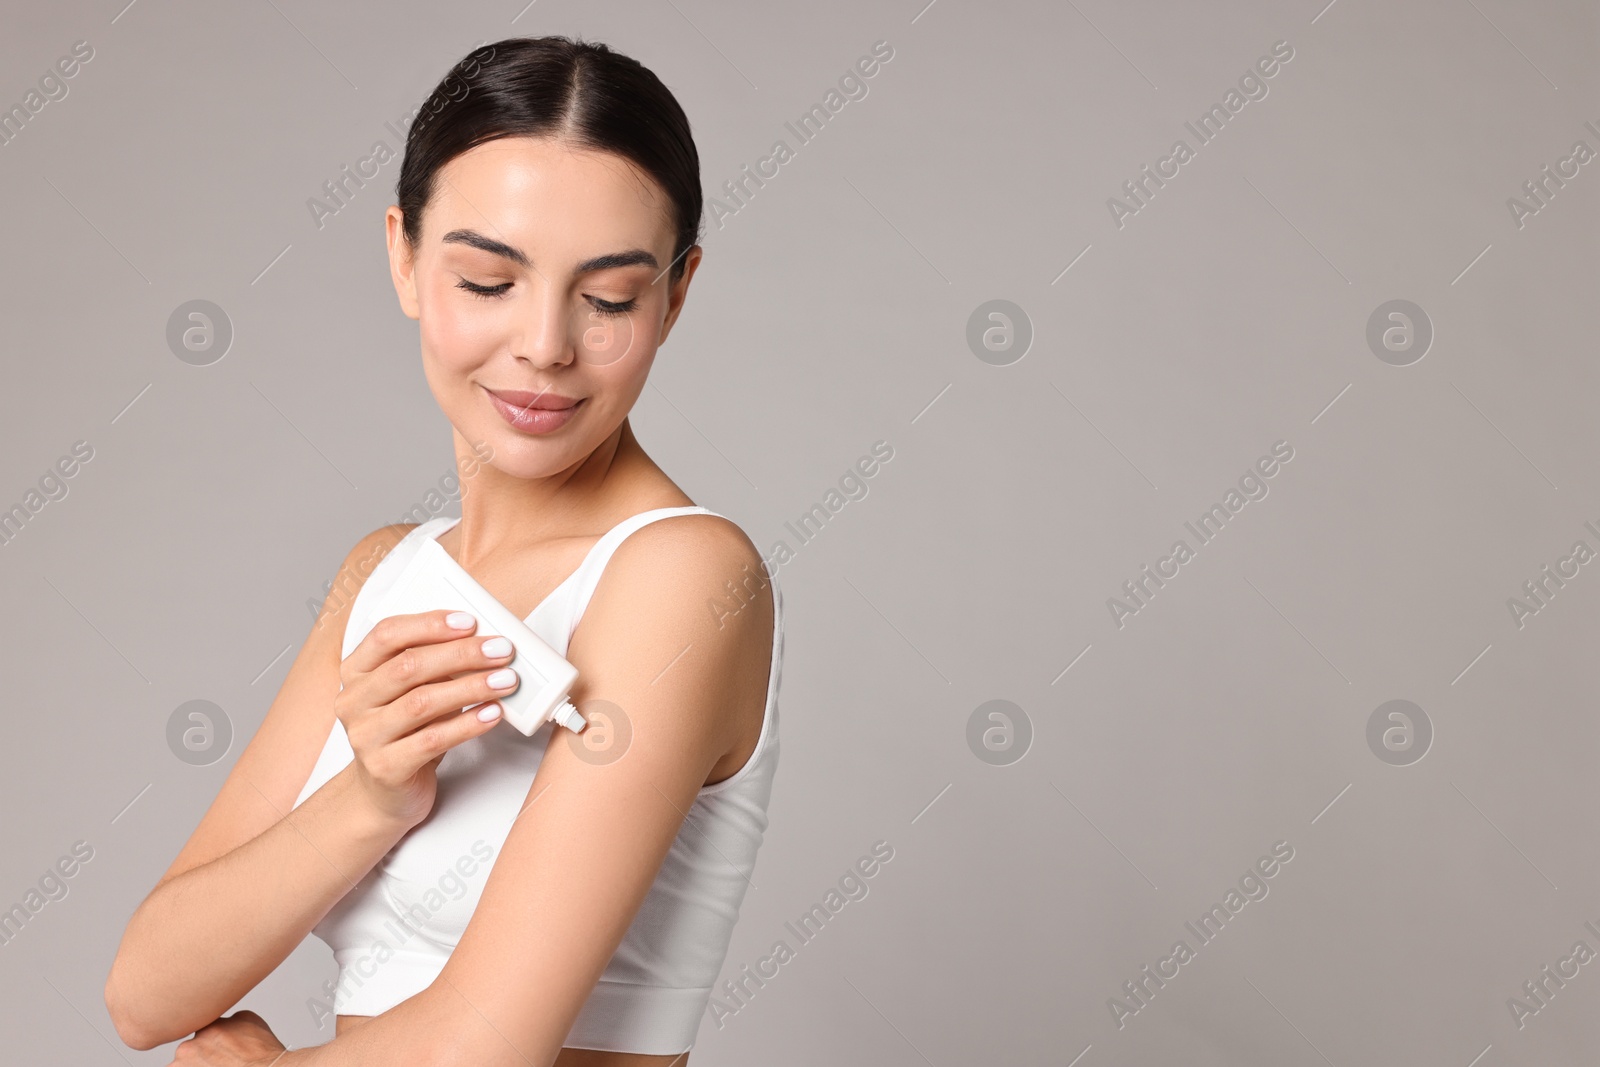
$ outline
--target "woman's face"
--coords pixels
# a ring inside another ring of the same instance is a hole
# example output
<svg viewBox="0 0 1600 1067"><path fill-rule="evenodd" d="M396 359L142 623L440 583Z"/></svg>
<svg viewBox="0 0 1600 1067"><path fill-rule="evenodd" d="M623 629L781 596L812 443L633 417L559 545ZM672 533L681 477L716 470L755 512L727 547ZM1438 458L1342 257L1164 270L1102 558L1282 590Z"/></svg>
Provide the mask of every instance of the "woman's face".
<svg viewBox="0 0 1600 1067"><path fill-rule="evenodd" d="M458 433L475 449L489 443L496 468L529 479L552 474L578 464L619 428L642 389L657 348L668 336L702 252L696 245L683 256L684 277L670 285L674 237L670 203L653 180L629 162L609 153L574 148L546 138L514 137L493 140L460 154L439 170L416 249L406 246L399 207L390 206L387 219L391 272L403 310L419 322L425 376L438 402Z"/></svg>

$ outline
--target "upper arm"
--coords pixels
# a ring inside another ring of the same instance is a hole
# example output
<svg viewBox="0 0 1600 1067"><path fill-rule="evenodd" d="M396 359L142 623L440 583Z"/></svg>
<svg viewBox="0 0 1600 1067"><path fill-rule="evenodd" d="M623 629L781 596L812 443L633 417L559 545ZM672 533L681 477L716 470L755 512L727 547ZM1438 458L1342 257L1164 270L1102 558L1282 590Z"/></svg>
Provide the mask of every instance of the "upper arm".
<svg viewBox="0 0 1600 1067"><path fill-rule="evenodd" d="M231 769L219 793L181 851L157 885L227 853L259 835L289 813L308 778L335 719L334 701L340 688L338 673L346 621L357 593L372 569L412 527L390 524L366 536L347 554L318 616L260 726Z"/></svg>
<svg viewBox="0 0 1600 1067"><path fill-rule="evenodd" d="M620 545L606 568L567 655L580 672L571 698L581 708L598 699L619 707L632 731L624 755L604 763L581 759L581 736L556 727L468 926L429 995L457 1020L450 1042L461 1062L521 1064L545 1051L553 1057L633 920L712 766L737 742L752 693L764 695L772 639L770 611L715 611L727 598L727 581L741 582L761 558L739 527L718 516L684 516L642 527Z"/></svg>

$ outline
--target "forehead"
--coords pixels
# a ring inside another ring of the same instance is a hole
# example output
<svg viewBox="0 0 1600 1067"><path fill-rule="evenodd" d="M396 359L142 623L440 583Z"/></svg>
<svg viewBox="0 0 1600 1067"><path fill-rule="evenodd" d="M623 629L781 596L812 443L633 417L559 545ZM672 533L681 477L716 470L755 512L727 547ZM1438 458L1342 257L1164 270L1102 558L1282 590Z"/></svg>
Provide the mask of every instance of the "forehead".
<svg viewBox="0 0 1600 1067"><path fill-rule="evenodd" d="M546 138L511 137L485 142L455 157L439 170L423 226L433 237L462 226L493 234L535 256L537 248L590 252L598 248L671 246L673 235L669 202L653 179L630 161L611 153L575 147Z"/></svg>

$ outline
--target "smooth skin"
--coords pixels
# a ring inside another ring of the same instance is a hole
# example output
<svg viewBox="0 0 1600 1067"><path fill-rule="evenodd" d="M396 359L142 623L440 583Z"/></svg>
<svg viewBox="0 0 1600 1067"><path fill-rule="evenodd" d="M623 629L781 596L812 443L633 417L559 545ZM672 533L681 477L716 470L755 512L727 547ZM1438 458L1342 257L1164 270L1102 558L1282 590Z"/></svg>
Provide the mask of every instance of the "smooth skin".
<svg viewBox="0 0 1600 1067"><path fill-rule="evenodd" d="M567 652L579 673L573 701L609 700L628 715L633 739L624 757L600 766L580 758L566 731L555 729L522 808L484 885L479 905L439 978L424 991L376 1017L340 1016L331 1043L287 1051L253 1011L219 1017L280 964L326 914L433 807L436 763L449 748L504 725L459 712L494 700L485 678L510 657L484 657L481 640L446 625L444 611L386 618L341 662L349 602L374 564L413 527L389 525L366 536L346 556L334 585L353 594L328 600L263 722L178 858L131 918L105 987L107 1007L122 1039L139 1050L182 1039L173 1063L237 1067L361 1064L496 1067L683 1067L689 1059L562 1048L562 1042L642 903L700 787L731 777L753 754L764 716L774 622L771 587L763 581L743 609L727 593L763 573L761 556L737 525L717 516L687 515L652 522L625 539L609 561ZM453 428L464 516L438 543L511 611L524 617L574 570L605 529L640 511L693 503L642 450L626 418L682 306L702 250L690 248L676 284L667 273L674 239L665 196L648 176L617 156L521 136L481 144L443 167L415 250L405 243L398 206L385 216L391 274L404 313L419 320L424 376ZM586 401L557 432L537 436L510 426L491 404L485 389L547 391ZM349 733L357 759L293 809L336 717ZM595 257L643 249L653 262L578 270ZM507 246L499 252L443 236L465 231ZM593 336L628 338L626 348L587 349ZM501 295L481 296L458 286L464 279Z"/></svg>

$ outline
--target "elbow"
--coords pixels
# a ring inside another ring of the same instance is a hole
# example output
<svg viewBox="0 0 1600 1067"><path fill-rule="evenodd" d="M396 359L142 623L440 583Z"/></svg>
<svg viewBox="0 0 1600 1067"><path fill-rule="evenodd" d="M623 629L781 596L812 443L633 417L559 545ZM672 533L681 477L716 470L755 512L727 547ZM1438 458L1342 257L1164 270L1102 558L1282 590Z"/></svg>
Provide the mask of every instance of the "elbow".
<svg viewBox="0 0 1600 1067"><path fill-rule="evenodd" d="M129 1048L142 1051L149 1050L176 1038L167 1036L141 1016L136 1005L129 1002L123 991L118 966L114 964L104 987L104 1001L108 1014L119 1037Z"/></svg>

